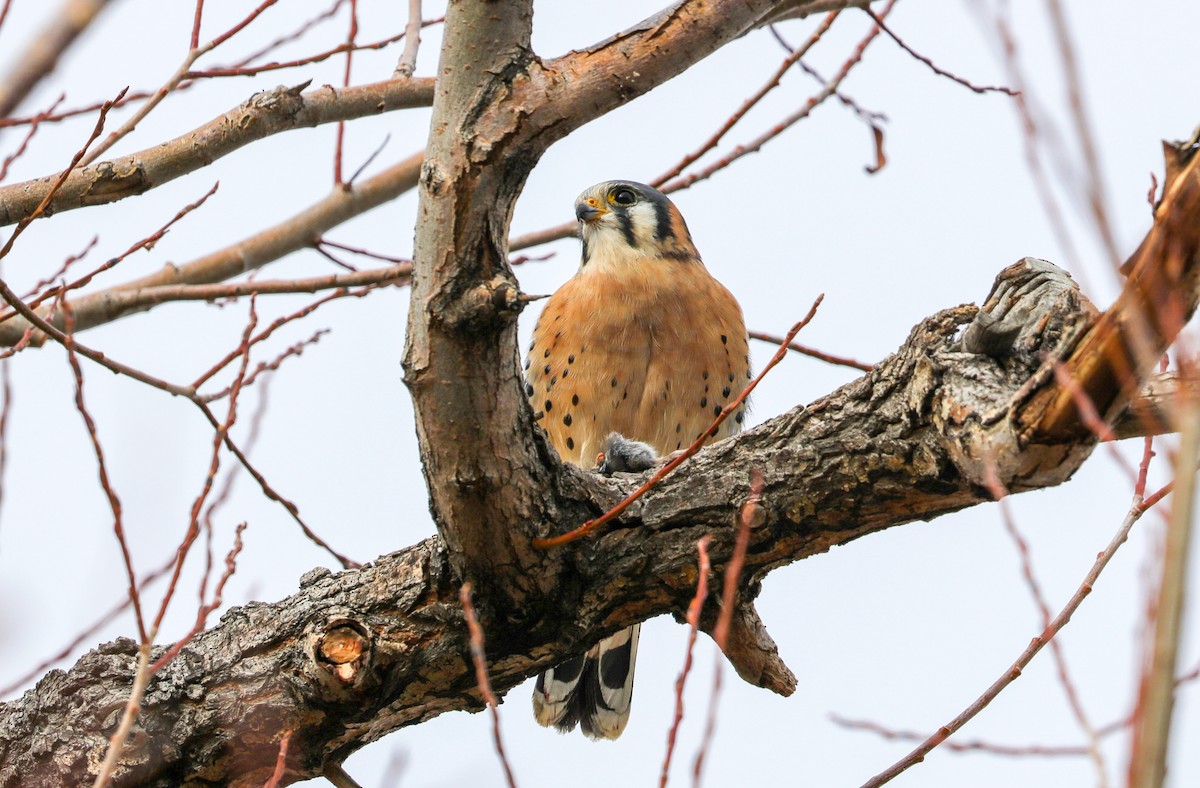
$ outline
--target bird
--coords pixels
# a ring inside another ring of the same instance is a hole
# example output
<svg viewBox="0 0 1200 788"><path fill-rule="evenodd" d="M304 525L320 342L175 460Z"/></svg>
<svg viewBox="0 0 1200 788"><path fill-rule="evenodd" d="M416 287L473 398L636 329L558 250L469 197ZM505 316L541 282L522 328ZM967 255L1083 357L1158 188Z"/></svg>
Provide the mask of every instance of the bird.
<svg viewBox="0 0 1200 788"><path fill-rule="evenodd" d="M702 437L713 442L739 431L747 415L744 403L714 431L711 425L727 403L738 396L750 378L748 338L739 301L705 268L680 210L658 189L631 180L604 181L582 192L574 206L583 248L578 272L551 295L536 323L525 366L525 392L549 442L564 461L588 468L599 463L604 471L642 471L664 455L683 449ZM537 722L566 733L577 727L590 739L617 739L629 721L640 624L614 634L538 676L532 703Z"/></svg>

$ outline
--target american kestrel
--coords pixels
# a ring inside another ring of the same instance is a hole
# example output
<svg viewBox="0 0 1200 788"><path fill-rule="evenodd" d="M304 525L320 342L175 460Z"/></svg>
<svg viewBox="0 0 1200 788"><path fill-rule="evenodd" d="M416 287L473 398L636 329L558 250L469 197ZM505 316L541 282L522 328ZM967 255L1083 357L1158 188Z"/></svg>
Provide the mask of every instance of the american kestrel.
<svg viewBox="0 0 1200 788"><path fill-rule="evenodd" d="M614 460L633 457L633 461L608 464L614 471L631 464L641 471L653 457L687 447L705 432L729 400L741 392L749 378L748 338L738 301L705 269L678 208L657 189L631 181L608 181L589 188L574 203L581 229L582 257L579 271L550 297L535 328L526 369L526 392L552 445L567 462L590 467L603 450ZM540 675L532 701L537 722L567 732L578 724L587 737L617 739L628 722L640 625L634 625ZM708 439L717 440L740 430L745 414L743 406Z"/></svg>

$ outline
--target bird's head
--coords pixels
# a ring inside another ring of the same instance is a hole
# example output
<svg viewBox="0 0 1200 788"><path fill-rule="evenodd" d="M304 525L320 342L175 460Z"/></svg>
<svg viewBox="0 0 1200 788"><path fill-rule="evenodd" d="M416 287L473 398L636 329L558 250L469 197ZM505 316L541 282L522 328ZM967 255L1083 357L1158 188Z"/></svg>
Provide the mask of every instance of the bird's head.
<svg viewBox="0 0 1200 788"><path fill-rule="evenodd" d="M677 207L662 193L653 187L630 181L608 181L596 185L583 192L575 201L575 213L580 223L584 266L594 259L616 260L632 255L685 260L700 260L685 222Z"/></svg>

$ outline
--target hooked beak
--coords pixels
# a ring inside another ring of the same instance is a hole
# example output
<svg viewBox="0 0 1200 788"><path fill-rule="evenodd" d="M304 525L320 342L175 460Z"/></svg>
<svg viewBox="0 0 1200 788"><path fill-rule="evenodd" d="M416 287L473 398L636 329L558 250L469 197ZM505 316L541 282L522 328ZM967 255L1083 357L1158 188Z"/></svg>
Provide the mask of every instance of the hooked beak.
<svg viewBox="0 0 1200 788"><path fill-rule="evenodd" d="M596 206L585 202L581 202L575 205L575 213L578 220L583 223L587 224L591 224L600 216L608 212Z"/></svg>

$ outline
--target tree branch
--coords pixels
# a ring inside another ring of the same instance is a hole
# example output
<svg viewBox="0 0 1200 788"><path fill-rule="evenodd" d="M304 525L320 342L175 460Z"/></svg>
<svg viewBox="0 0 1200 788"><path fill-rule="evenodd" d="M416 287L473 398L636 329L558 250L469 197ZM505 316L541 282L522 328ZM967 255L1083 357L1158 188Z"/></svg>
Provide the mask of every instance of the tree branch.
<svg viewBox="0 0 1200 788"><path fill-rule="evenodd" d="M112 202L141 194L198 169L250 143L281 132L431 104L434 80L427 78L410 78L346 88L324 87L301 93L308 83L288 88L281 86L255 95L234 109L181 136L130 155L86 166L72 173L48 207L46 214ZM49 191L55 176L46 177L0 187L0 226L16 223L29 215Z"/></svg>
<svg viewBox="0 0 1200 788"><path fill-rule="evenodd" d="M978 311L970 305L941 312L916 326L905 345L866 376L815 402L706 449L655 488L608 531L565 547L521 586L522 605L513 607L505 596L475 597L488 638L492 687L499 694L598 638L649 616L685 610L695 589L695 542L707 533L715 572L723 572L733 552L737 509L747 494L751 468L763 469L762 517L750 531L735 651L742 675L777 691L790 691L791 678L749 604L763 577L773 569L896 524L930 518L991 499L970 474L983 455L1013 431L1011 419L973 415L1011 412L1041 365L1035 352L1003 359L967 352L956 336ZM228 612L218 627L200 635L151 679L135 730L115 774L114 785L177 785L192 778L232 785L259 785L271 776L284 731L306 760L289 764L288 781L313 777L392 730L456 709L481 710L450 550L440 538L433 538L360 569L335 574L319 568L304 577L298 594L277 604L252 604ZM120 640L85 656L67 673L51 673L20 700L0 706L0 784L19 774L30 785L76 784L95 766L127 696L137 657L135 643ZM488 524L520 541L569 528L605 510L639 483L639 477L605 478L550 460L536 471L542 486L524 490L525 511L494 513ZM1017 337L1019 345L1055 353L1073 339L1067 330L1087 315L1065 275L1040 268L1041 285L1025 289L1019 301L1045 309ZM1086 457L1090 442L1071 452L1035 444L1020 449L1022 476L1003 478L1012 490L1048 486L1066 479ZM1014 265L1004 275L1018 281L1030 271Z"/></svg>

